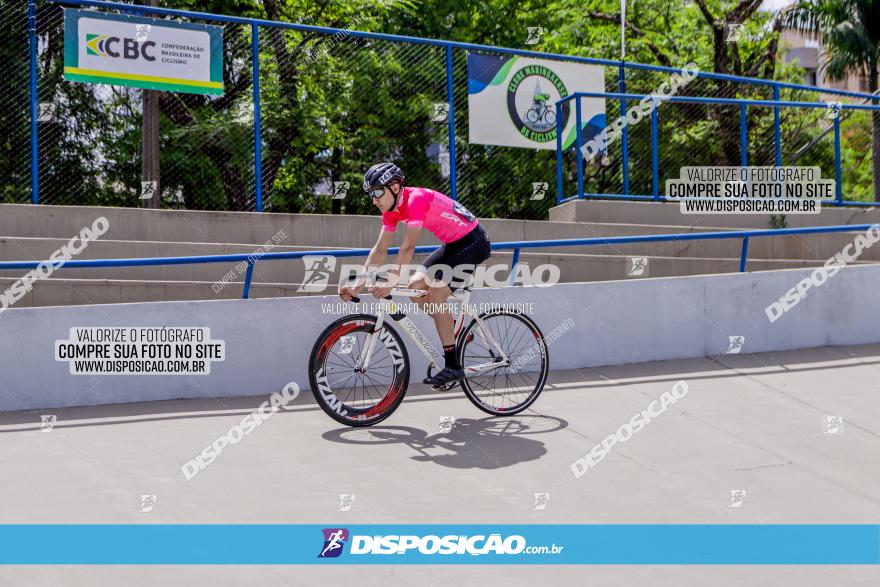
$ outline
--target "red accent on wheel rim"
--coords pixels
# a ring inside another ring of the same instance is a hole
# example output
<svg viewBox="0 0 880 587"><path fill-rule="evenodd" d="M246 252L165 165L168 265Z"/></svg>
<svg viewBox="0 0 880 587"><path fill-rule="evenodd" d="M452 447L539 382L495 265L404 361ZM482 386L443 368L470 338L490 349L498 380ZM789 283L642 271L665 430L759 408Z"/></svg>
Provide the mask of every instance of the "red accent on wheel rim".
<svg viewBox="0 0 880 587"><path fill-rule="evenodd" d="M364 415L366 417L371 417L383 413L394 401L402 389L402 383L396 383L385 398L384 398L375 406L367 411Z"/></svg>
<svg viewBox="0 0 880 587"><path fill-rule="evenodd" d="M356 324L352 323L347 324L343 324L332 332L321 348L319 355L320 359L322 359L337 340L348 333L360 327Z"/></svg>

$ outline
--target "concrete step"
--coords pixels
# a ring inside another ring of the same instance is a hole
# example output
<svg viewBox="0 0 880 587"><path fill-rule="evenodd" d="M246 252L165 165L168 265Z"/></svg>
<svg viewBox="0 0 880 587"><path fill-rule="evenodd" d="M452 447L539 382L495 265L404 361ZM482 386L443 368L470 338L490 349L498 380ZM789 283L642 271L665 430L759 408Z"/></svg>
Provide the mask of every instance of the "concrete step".
<svg viewBox="0 0 880 587"><path fill-rule="evenodd" d="M584 199L571 201L550 209L549 216L550 221L617 223L629 224L672 225L687 227L704 227L708 226L745 229L770 229L770 214L681 214L679 203L665 202ZM880 207L838 207L827 205L817 214L786 215L786 225L790 228L851 224L872 224L880 222Z"/></svg>
<svg viewBox="0 0 880 587"><path fill-rule="evenodd" d="M521 259L533 266L544 263L557 264L565 281L585 281L593 279L598 270L599 279L615 279L623 277L620 273L605 273L598 259L609 258L608 267L621 264L620 257L645 256L669 266L666 275L690 275L715 271L705 265L706 260L732 262L739 268L740 240L708 240L704 241L681 241L535 249L523 249ZM243 262L131 267L63 268L54 276L65 279L87 279L214 282L243 280L245 271ZM251 244L188 243L97 240L90 243L75 259L119 259L230 254L255 254L260 251ZM821 264L852 237L845 234L831 234L754 239L749 245L750 262L774 259L783 263L807 257L807 266ZM0 260L44 260L69 241L63 239L46 239L7 237L0 239ZM294 260L265 260L256 262L253 281L257 283L301 283L305 274L305 262ZM278 245L270 252L332 250L343 247ZM503 263L509 268L513 252L497 250L487 263ZM337 259L333 275L336 280L342 265L363 263L364 257ZM864 251L862 261L880 261L880 247ZM25 270L0 270L0 277L18 278L25 274ZM421 263L427 255L419 253L414 260Z"/></svg>
<svg viewBox="0 0 880 587"><path fill-rule="evenodd" d="M243 274L237 280L219 285L213 281L177 280L144 280L53 278L34 281L33 290L13 304L12 308L159 301L238 299L242 296L243 280ZM561 282L581 282L612 281L631 278L644 278L738 272L739 259L650 257L646 273L639 277L628 277L629 264L626 256L522 254L521 261L532 269L543 263L554 263L563 268ZM296 281L281 283L256 281L252 283L250 298L326 295L335 291L339 271L335 271L324 290L308 292L298 291L303 277L298 273ZM793 260L755 260L748 263L748 271L760 271L820 266L815 261ZM0 277L0 291L6 291L18 277ZM511 263L510 254L494 255L489 261ZM500 272L497 277L503 280L508 275Z"/></svg>
<svg viewBox="0 0 880 587"><path fill-rule="evenodd" d="M227 212L156 210L129 208L47 206L14 204L0 204L0 236L57 238L68 240L102 216L108 219L109 229L101 240L238 244L263 244L277 234L278 242L287 245L342 246L348 248L371 247L380 235L379 215L276 214L264 214L244 212ZM634 234L654 234L694 231L688 227L632 227L611 223L588 223L486 219L481 220L494 242ZM418 244L436 244L437 240L425 231ZM710 231L711 227L699 227L697 231ZM397 236L402 241L402 229Z"/></svg>
<svg viewBox="0 0 880 587"><path fill-rule="evenodd" d="M322 214L257 214L245 212L215 212L86 207L31 206L18 204L0 204L0 237L11 239L48 238L47 244L41 245L20 240L7 242L10 246L0 249L0 259L9 260L33 259L50 254L102 214L110 221L110 230L84 252L82 258L109 258L211 254L217 251L250 252L274 238L279 245L291 247L338 248L370 248L379 234L378 216L345 216ZM482 221L493 242L702 232L732 230L715 226L640 224L647 219L641 215L632 225L601 222L556 222L489 219ZM754 238L749 243L750 257L770 259L828 259L854 239L852 234L836 233ZM669 242L590 247L590 254L618 254L713 257L739 257L741 240L714 240ZM623 202L604 202L612 204L637 205L643 208L620 208L624 210L645 210L645 206L670 205ZM109 278L166 278L160 275L105 275ZM418 245L435 245L439 242L425 231ZM880 248L863 252L863 260L880 259ZM580 253L587 248L553 248L558 253ZM600 202L571 202L570 212L579 210L578 205L604 204ZM850 215L851 222L869 222L869 218ZM129 244L104 245L103 240ZM402 234L397 234L396 245L402 241ZM681 215L669 221L691 218ZM227 249L206 245L228 245Z"/></svg>
<svg viewBox="0 0 880 587"><path fill-rule="evenodd" d="M101 240L91 242L75 259L79 260L102 259L120 259L237 254L259 254L258 247L250 244L185 243ZM218 281L231 271L243 276L243 269L239 262L222 263L129 267L63 268L55 275L63 278L171 281ZM0 242L0 260L46 260L55 251L67 243L67 239L45 239L10 237L1 237ZM300 280L305 266L301 260L261 261L255 264L254 276L258 281L288 283ZM310 246L275 246L270 252L325 250L340 249L344 247ZM27 270L0 270L1 277L21 277Z"/></svg>
<svg viewBox="0 0 880 587"><path fill-rule="evenodd" d="M536 249L523 250L556 255L588 255L739 259L742 239L708 239L697 241L676 241ZM195 256L225 254L257 254L262 249L252 244L232 244L115 240L102 238L89 244L76 259L123 259L153 257ZM782 236L750 239L749 259L804 259L821 262L833 256L854 239L853 234L834 233L828 234ZM120 268L67 268L62 270L65 278L149 280L217 281L236 267L240 264L231 262L220 264L153 266ZM0 237L0 260L43 260L68 243L70 239L48 238ZM261 282L291 283L301 279L305 266L301 260L257 262L254 277ZM669 233L669 227L654 227L619 225L585 225L576 226L592 237ZM350 247L311 243L291 246L283 240L281 245L261 248L272 252L345 249ZM880 261L880 246L863 250L860 260ZM2 277L20 277L22 271L0 271ZM347 258L339 263L358 263L364 258ZM424 255L418 255L416 261L424 260Z"/></svg>

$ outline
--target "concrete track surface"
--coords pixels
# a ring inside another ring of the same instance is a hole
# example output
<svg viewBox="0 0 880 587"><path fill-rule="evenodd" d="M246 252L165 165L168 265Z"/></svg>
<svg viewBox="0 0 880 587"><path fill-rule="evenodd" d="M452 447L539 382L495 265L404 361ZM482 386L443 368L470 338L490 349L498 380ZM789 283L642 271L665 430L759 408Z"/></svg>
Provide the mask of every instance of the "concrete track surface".
<svg viewBox="0 0 880 587"><path fill-rule="evenodd" d="M507 419L486 417L458 391L437 395L421 385L411 386L406 400L391 418L370 429L341 428L317 407L307 389L291 406L269 419L187 482L180 467L266 399L259 397L165 401L45 411L58 417L51 431L41 431L41 412L11 412L0 415L0 523L311 523L332 525L386 523L540 524L581 523L723 524L878 523L880 515L880 344L748 355L732 354L707 358L552 372L544 393L530 411ZM863 566L537 566L374 565L333 567L233 566L16 566L0 568L0 585L364 585L530 585L555 579L568 585L723 586L879 585L880 568ZM571 464L681 379L688 383L688 394L581 477L573 476ZM141 513L142 495L156 495L152 511ZM536 506L535 493L550 494L544 506ZM353 495L348 506L341 505L341 494ZM440 425L451 416L456 420L447 430Z"/></svg>

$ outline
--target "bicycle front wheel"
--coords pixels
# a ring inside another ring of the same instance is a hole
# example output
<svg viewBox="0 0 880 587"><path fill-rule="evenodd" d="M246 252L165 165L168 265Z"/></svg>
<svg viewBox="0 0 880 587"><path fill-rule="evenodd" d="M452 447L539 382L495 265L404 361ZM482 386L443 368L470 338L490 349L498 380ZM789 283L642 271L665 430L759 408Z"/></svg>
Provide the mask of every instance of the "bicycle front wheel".
<svg viewBox="0 0 880 587"><path fill-rule="evenodd" d="M384 323L372 349L369 364L365 370L357 366L375 329L376 317L360 313L341 318L326 328L314 345L309 362L309 377L311 388L317 402L330 417L343 424L356 427L373 425L389 417L399 405L407 390L409 378L409 361L406 349L398 333Z"/></svg>
<svg viewBox="0 0 880 587"><path fill-rule="evenodd" d="M526 409L537 399L544 387L549 371L549 357L545 340L538 326L529 318L518 312L498 310L481 314L482 328L476 319L471 321L461 335L458 348L460 363L464 368L501 362L502 357L491 341L491 336L510 361L506 364L466 378L461 382L467 396L479 409L494 415L514 415Z"/></svg>

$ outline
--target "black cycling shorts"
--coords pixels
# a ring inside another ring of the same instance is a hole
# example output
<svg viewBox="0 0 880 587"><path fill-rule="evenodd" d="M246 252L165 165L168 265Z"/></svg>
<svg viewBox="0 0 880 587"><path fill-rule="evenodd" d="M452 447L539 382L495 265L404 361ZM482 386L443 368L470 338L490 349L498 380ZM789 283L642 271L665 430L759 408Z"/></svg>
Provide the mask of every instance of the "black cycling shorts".
<svg viewBox="0 0 880 587"><path fill-rule="evenodd" d="M462 275L473 275L475 267L488 259L491 253L489 237L483 228L478 224L469 233L457 240L449 243L445 243L427 257L423 264L427 269L427 277L445 282L453 291L465 285L465 279L460 279ZM450 266L453 271L438 266ZM455 268L463 265L467 266L455 271Z"/></svg>

